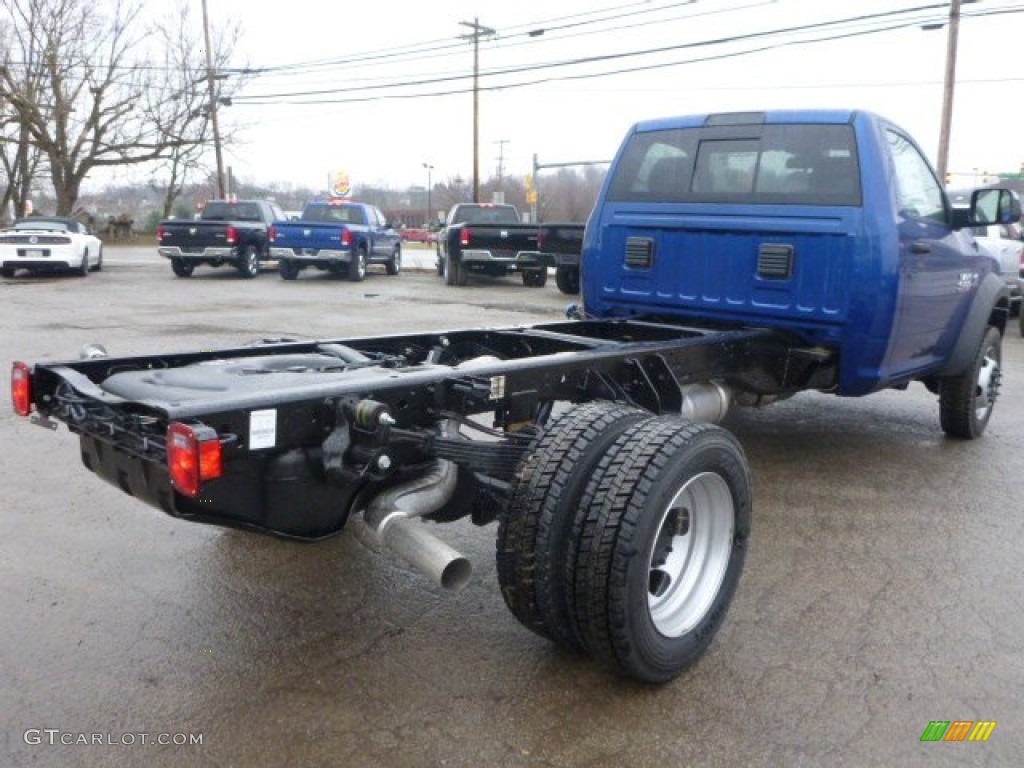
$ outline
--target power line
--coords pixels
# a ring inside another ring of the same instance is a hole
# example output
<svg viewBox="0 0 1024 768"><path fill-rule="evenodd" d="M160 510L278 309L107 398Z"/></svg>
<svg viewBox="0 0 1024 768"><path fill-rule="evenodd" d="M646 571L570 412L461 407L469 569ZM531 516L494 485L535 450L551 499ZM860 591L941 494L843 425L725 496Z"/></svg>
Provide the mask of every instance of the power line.
<svg viewBox="0 0 1024 768"><path fill-rule="evenodd" d="M747 42L763 38L782 37L839 27L881 22L890 17L945 7L944 3L899 11L891 11L744 34L625 52L598 55L554 62L516 66L484 71L481 75L489 79L532 72L605 63L618 60ZM439 90L409 94L380 94L381 91L413 88L467 80L468 75L462 74L391 82L378 85L354 86L295 92L239 96L237 102L258 103L263 100L275 99L274 104L352 103L380 99L403 99L450 95L464 93L467 89ZM649 64L585 74L570 74L479 87L483 90L495 90L517 88L548 82L587 79L664 68L745 55L793 45L804 45L897 30L920 25L925 17L915 16L907 19L897 19L892 23L798 40L789 40L767 45L703 57ZM376 92L375 96L365 97L352 96L335 99L311 99L306 97L344 93L348 94ZM991 13L1021 13L1024 6L996 10Z"/></svg>

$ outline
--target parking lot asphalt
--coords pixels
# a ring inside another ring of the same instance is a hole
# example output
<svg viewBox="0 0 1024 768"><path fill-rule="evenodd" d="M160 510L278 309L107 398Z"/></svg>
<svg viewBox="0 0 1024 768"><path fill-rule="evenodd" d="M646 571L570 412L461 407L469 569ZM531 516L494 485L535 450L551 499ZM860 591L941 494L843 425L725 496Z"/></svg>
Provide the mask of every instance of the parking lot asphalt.
<svg viewBox="0 0 1024 768"><path fill-rule="evenodd" d="M0 410L3 501L0 517L0 766L266 766L416 768L423 766L1018 766L1024 753L1024 579L1020 543L1024 538L1020 480L1024 475L1024 342L1014 327L1003 342L1004 387L985 437L971 442L948 440L939 429L937 400L920 385L852 400L808 393L764 409L734 411L723 425L739 436L754 476L754 526L746 568L724 626L701 661L672 683L652 688L615 677L585 658L559 651L515 622L499 594L494 567L494 528L455 522L436 531L475 562L474 581L456 597L444 592L389 555L372 551L348 533L318 544L303 544L172 520L101 481L81 467L75 435L41 429ZM74 358L82 344L100 342L114 355L230 346L262 338L319 338L517 324L559 319L568 299L553 286L525 289L516 278L480 279L465 288L446 288L428 265L393 278L376 269L360 284L310 272L289 283L272 273L244 281L231 270L198 269L191 279L177 279L153 249L107 249L104 271L85 277L20 277L0 282L0 347L4 363ZM921 742L931 721L996 721L987 742Z"/></svg>

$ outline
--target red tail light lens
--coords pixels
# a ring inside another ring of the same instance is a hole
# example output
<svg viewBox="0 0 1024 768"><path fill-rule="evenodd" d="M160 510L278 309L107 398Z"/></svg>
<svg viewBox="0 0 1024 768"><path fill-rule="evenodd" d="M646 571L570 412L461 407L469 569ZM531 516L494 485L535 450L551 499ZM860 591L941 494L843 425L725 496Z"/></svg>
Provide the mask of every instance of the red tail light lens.
<svg viewBox="0 0 1024 768"><path fill-rule="evenodd" d="M166 230L162 227L158 227L156 233L158 241L162 240L166 234Z"/></svg>
<svg viewBox="0 0 1024 768"><path fill-rule="evenodd" d="M341 230L341 244L345 246L350 246L352 243L352 233L347 230Z"/></svg>
<svg viewBox="0 0 1024 768"><path fill-rule="evenodd" d="M173 421L168 428L166 438L168 468L173 486L179 493L191 497L198 496L202 481L221 477L223 470L221 444L214 430L201 426L195 427Z"/></svg>
<svg viewBox="0 0 1024 768"><path fill-rule="evenodd" d="M467 228L463 228L460 233L460 246L468 246L470 243L470 230Z"/></svg>
<svg viewBox="0 0 1024 768"><path fill-rule="evenodd" d="M11 386L11 396L14 409L19 416L26 417L30 415L32 404L31 379L31 371L27 364L20 362L15 362L12 367Z"/></svg>
<svg viewBox="0 0 1024 768"><path fill-rule="evenodd" d="M268 228L268 238L271 243L275 242L277 233L276 234L276 229L273 225Z"/></svg>
<svg viewBox="0 0 1024 768"><path fill-rule="evenodd" d="M229 225L226 229L226 240L228 244L235 244L238 239L238 232L236 228Z"/></svg>

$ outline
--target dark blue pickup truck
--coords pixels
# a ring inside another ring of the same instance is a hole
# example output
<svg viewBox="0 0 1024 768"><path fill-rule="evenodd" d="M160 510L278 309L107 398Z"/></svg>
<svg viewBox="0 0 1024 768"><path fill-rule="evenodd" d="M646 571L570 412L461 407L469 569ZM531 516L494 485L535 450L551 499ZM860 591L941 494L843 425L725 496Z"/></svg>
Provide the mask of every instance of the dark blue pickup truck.
<svg viewBox="0 0 1024 768"><path fill-rule="evenodd" d="M715 637L738 585L751 535L752 489L748 464L737 439L718 424L729 408L762 405L810 390L852 397L920 382L937 396L940 427L952 438L978 438L991 418L1002 380L1001 343L1009 311L1009 292L971 236L970 227L1019 220L1021 204L1006 189L975 190L968 207L954 210L921 150L901 128L877 115L856 111L791 111L687 116L640 122L625 137L586 227L582 257L582 303L572 319L508 328L468 328L113 358L14 364L10 388L16 412L49 427L63 421L78 437L85 466L120 489L174 517L304 540L320 540L349 526L375 545L387 547L442 587L459 590L471 575L471 563L421 523L468 520L479 526L497 522L496 571L503 599L518 622L563 648L586 652L621 673L649 682L668 681L696 660ZM352 246L296 244L290 229L284 259L317 258L323 249L351 258Z"/></svg>
<svg viewBox="0 0 1024 768"><path fill-rule="evenodd" d="M310 267L346 275L353 281L363 281L369 264L383 264L388 275L398 275L401 269L401 238L376 206L343 200L307 203L299 219L274 222L270 230L270 257L278 261L281 277L286 280L295 280L303 269Z"/></svg>

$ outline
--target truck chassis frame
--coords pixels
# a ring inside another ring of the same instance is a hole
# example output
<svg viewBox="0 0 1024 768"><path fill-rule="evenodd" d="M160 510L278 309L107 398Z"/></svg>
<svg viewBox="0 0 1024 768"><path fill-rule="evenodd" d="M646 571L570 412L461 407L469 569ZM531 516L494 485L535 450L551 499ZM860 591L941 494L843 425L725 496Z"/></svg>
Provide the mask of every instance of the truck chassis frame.
<svg viewBox="0 0 1024 768"><path fill-rule="evenodd" d="M80 437L81 458L89 469L124 491L176 517L310 541L334 535L351 522L363 540L389 548L442 586L459 590L469 578L471 565L421 523L469 519L481 526L498 520L497 564L504 599L521 624L565 647L588 652L633 677L658 683L674 676L700 656L720 623L742 569L750 516L750 477L741 448L727 431L708 423L723 416L731 400L754 405L804 390L834 388L838 360L775 330L689 325L654 317L617 321L571 321L516 327L318 341L265 340L254 345L214 351L38 364L30 372L34 420L48 427L62 421ZM218 445L218 474L187 491L176 484L170 444L183 429L191 438Z"/></svg>

